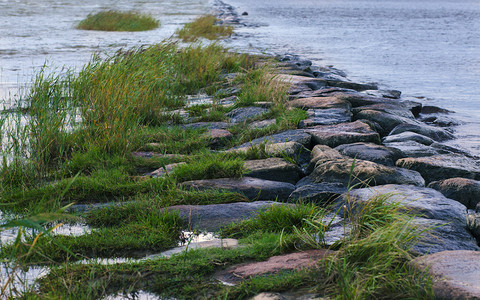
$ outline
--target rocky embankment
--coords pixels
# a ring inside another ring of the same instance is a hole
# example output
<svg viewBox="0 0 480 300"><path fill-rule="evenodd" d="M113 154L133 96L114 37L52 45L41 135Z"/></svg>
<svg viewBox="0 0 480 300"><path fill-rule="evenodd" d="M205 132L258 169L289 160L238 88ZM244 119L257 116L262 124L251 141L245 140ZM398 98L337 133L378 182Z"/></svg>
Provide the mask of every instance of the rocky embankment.
<svg viewBox="0 0 480 300"><path fill-rule="evenodd" d="M421 256L413 262L422 270L427 266L436 279L435 291L440 298L480 299L480 268L478 264L480 233L480 161L462 150L447 146L442 142L454 138L454 121L446 110L402 99L399 90L378 90L375 85L351 82L338 69L314 68L309 61L290 56L282 57L277 67L275 80L291 84L288 106L306 110L308 118L299 123L299 128L256 139L228 150L241 152L253 147L263 147L270 158L246 161L247 173L241 179L228 178L182 182L184 189L219 189L242 193L253 202L215 205L170 207L178 210L187 218L195 215L194 224L199 229L214 231L231 222L250 216L258 209L272 204L272 202L293 203L300 200L347 209L352 214L375 194L391 194L391 200L401 202L414 217L415 225L427 229L414 249ZM234 109L228 115L231 121L224 123L192 123L187 126L210 128L207 134L215 144L229 138L227 128L242 121L254 128L271 125L276 120L249 121L267 112L268 103L253 106ZM331 243L343 238L346 230L334 230L349 221L337 217L325 239ZM164 174L175 165L159 171L155 174Z"/></svg>

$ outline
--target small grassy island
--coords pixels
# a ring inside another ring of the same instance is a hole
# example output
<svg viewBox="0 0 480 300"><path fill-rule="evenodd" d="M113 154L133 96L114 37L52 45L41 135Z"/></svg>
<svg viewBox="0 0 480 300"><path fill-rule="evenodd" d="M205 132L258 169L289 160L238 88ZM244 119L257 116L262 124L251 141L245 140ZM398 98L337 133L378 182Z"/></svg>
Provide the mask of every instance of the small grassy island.
<svg viewBox="0 0 480 300"><path fill-rule="evenodd" d="M159 22L151 16L142 14L135 12L123 12L111 10L93 14L89 14L86 19L82 20L77 26L78 29L87 30L112 31L145 31L154 29L159 26Z"/></svg>
<svg viewBox="0 0 480 300"><path fill-rule="evenodd" d="M197 18L192 22L187 24L181 29L177 30L178 36L185 42L192 42L200 38L205 38L211 40L228 37L232 35L233 31L233 26L220 25L218 24L219 20L215 16L211 15L206 15Z"/></svg>

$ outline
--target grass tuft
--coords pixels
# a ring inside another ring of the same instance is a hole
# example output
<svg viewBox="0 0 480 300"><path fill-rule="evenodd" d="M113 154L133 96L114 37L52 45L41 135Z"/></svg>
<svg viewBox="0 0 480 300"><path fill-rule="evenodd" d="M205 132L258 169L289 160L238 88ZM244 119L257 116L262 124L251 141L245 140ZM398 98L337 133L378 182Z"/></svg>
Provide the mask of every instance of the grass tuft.
<svg viewBox="0 0 480 300"><path fill-rule="evenodd" d="M219 20L213 15L206 15L198 18L193 21L193 22L185 24L183 28L177 31L178 36L185 42L192 42L200 38L206 38L212 40L231 36L233 32L233 27L231 26L217 25Z"/></svg>
<svg viewBox="0 0 480 300"><path fill-rule="evenodd" d="M78 29L87 30L112 31L145 31L154 29L159 26L159 22L151 16L133 12L123 12L111 10L88 15L86 19L82 20L77 26Z"/></svg>

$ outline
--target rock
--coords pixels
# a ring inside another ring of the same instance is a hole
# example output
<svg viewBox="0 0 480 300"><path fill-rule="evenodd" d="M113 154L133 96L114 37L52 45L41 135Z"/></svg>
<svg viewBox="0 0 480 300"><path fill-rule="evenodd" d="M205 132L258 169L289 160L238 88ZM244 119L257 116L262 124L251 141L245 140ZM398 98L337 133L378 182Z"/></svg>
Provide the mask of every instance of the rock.
<svg viewBox="0 0 480 300"><path fill-rule="evenodd" d="M287 158L297 162L297 164L302 166L308 162L310 154L309 153L311 152L299 143L295 142L285 142L281 143L268 144L264 145L262 149L256 149L251 146L255 145L245 145L241 148L234 148L227 151L234 152L262 151L263 151L269 156L273 156ZM262 147L262 145L256 145L256 147Z"/></svg>
<svg viewBox="0 0 480 300"><path fill-rule="evenodd" d="M240 193L244 195L251 200L273 200L282 201L287 200L289 196L295 188L293 184L248 177L244 177L239 179L228 178L204 180L198 180L183 182L181 185L182 187L197 190L209 190L207 189L224 190Z"/></svg>
<svg viewBox="0 0 480 300"><path fill-rule="evenodd" d="M235 266L232 267L224 271L217 273L215 277L223 282L234 284L246 279L256 276L278 273L287 270L299 270L309 268L317 268L318 263L329 255L333 254L335 252L328 250L321 249L319 250L309 250L282 255L270 257L267 261L247 263Z"/></svg>
<svg viewBox="0 0 480 300"><path fill-rule="evenodd" d="M139 151L135 152L132 152L132 156L137 157L145 158L146 159L155 158L159 158L178 159L184 159L185 157L184 155L178 154L166 154L158 152L152 152Z"/></svg>
<svg viewBox="0 0 480 300"><path fill-rule="evenodd" d="M269 144L273 144L291 142L295 142L299 143L305 147L309 148L311 141L311 136L303 130L289 130L276 134L255 139L249 142L243 144L234 148L243 148L248 147L252 145L259 145L263 143Z"/></svg>
<svg viewBox="0 0 480 300"><path fill-rule="evenodd" d="M445 116L429 116L431 117L422 118L421 121L426 123L431 124L442 127L447 127L456 126L464 124L464 122Z"/></svg>
<svg viewBox="0 0 480 300"><path fill-rule="evenodd" d="M304 91L312 90L316 90L327 87L337 87L356 90L356 91L360 91L372 89L377 89L377 86L372 84L364 84L347 81L332 79L313 78L293 75L280 74L274 78L281 82L288 83L292 85L291 93L298 93Z"/></svg>
<svg viewBox="0 0 480 300"><path fill-rule="evenodd" d="M380 138L379 134L371 129L366 123L360 121L356 121L351 123L345 123L333 125L317 126L305 129L305 132L311 135L314 143L319 144L326 145L330 147L335 147L344 144L348 144L358 142L365 142L380 143Z"/></svg>
<svg viewBox="0 0 480 300"><path fill-rule="evenodd" d="M347 158L338 152L340 151L331 148L325 145L316 145L312 150L310 154L310 162L307 168L307 174L311 173L314 169L316 164L321 161L322 163L325 162L333 160L342 159Z"/></svg>
<svg viewBox="0 0 480 300"><path fill-rule="evenodd" d="M147 260L169 257L187 251L195 249L213 248L232 249L239 247L238 240L229 238L221 238L223 239L216 238L216 239L209 241L196 242L195 239L186 245L180 246L174 248L163 252L159 254L155 254L147 256L142 260Z"/></svg>
<svg viewBox="0 0 480 300"><path fill-rule="evenodd" d="M291 183L294 184L298 182L303 175L302 170L297 165L287 162L281 158L267 158L269 159L255 160L247 160L244 165L246 169L248 176L267 180L271 180Z"/></svg>
<svg viewBox="0 0 480 300"><path fill-rule="evenodd" d="M354 120L363 119L370 120L376 122L385 130L379 134L386 135L394 128L399 125L408 124L421 125L421 123L417 121L412 118L408 118L380 111L374 110L362 110L354 115Z"/></svg>
<svg viewBox="0 0 480 300"><path fill-rule="evenodd" d="M317 163L314 170L310 176L314 182L333 182L342 183L346 185L355 186L360 184L364 186L368 185L372 186L376 185L393 184L410 184L419 186L423 186L425 182L418 172L413 171L400 168L384 166L370 161L349 159L339 159L331 161L321 162Z"/></svg>
<svg viewBox="0 0 480 300"><path fill-rule="evenodd" d="M451 134L443 129L423 124L401 124L392 129L389 135L393 135L402 133L408 131L417 133L431 138L436 141L442 141L452 139L455 137Z"/></svg>
<svg viewBox="0 0 480 300"><path fill-rule="evenodd" d="M407 158L399 159L396 164L397 166L417 171L424 177L427 183L450 178L459 177L474 179L480 179L480 163L473 159L457 154L445 154L443 155L436 155L427 157Z"/></svg>
<svg viewBox="0 0 480 300"><path fill-rule="evenodd" d="M266 209L274 205L285 205L281 203L270 201L257 201L253 202L242 202L223 204L199 205L181 205L171 206L165 209L172 211L178 211L185 224L189 224L189 228L193 228L200 231L205 231L214 232L219 230L223 227L232 223L233 222L237 222L252 217L260 210Z"/></svg>
<svg viewBox="0 0 480 300"><path fill-rule="evenodd" d="M304 91L294 95L291 95L288 97L292 100L303 98L327 97L335 97L338 95L342 96L342 95L350 93L354 94L358 93L354 90L346 89L335 87L328 87L320 89Z"/></svg>
<svg viewBox="0 0 480 300"><path fill-rule="evenodd" d="M413 141L425 145L430 145L434 143L434 140L428 137L412 132L406 131L401 133L384 137L383 140L384 143L403 142Z"/></svg>
<svg viewBox="0 0 480 300"><path fill-rule="evenodd" d="M336 97L310 97L308 98L302 98L290 101L288 104L290 106L306 110L311 109L328 109L335 108L347 110L351 110L351 105L348 101L340 99Z"/></svg>
<svg viewBox="0 0 480 300"><path fill-rule="evenodd" d="M177 163L169 164L164 167L162 167L152 172L145 174L145 176L148 176L153 178L162 177L167 175L173 171L178 166L186 164L185 162L179 162L181 163Z"/></svg>
<svg viewBox="0 0 480 300"><path fill-rule="evenodd" d="M392 99L375 97L370 96L359 93L346 93L342 94L337 94L336 96L341 99L349 101L352 105L352 107L358 107L370 105L384 104L388 104L398 106L396 107L407 109L411 111L415 117L419 116L422 107L421 103L416 102L412 101L401 101Z"/></svg>
<svg viewBox="0 0 480 300"><path fill-rule="evenodd" d="M246 120L260 116L268 112L268 109L259 107L251 106L253 107L243 107L237 108L233 110L226 114L230 119L231 124L232 123L241 123L246 121Z"/></svg>
<svg viewBox="0 0 480 300"><path fill-rule="evenodd" d="M470 153L464 150L453 147L442 143L435 142L431 144L431 147L435 149L441 154L460 154L468 157L472 157Z"/></svg>
<svg viewBox="0 0 480 300"><path fill-rule="evenodd" d="M467 228L477 240L480 244L480 213L471 213L467 214Z"/></svg>
<svg viewBox="0 0 480 300"><path fill-rule="evenodd" d="M480 181L476 181L471 179L461 178L451 178L449 179L431 182L427 187L440 191L445 197L456 200L464 205L469 209L474 209L480 201Z"/></svg>
<svg viewBox="0 0 480 300"><path fill-rule="evenodd" d="M299 122L299 128L311 127L318 125L329 125L341 123L350 122L352 115L349 110L333 108L331 109L311 109L307 110L308 118Z"/></svg>
<svg viewBox="0 0 480 300"><path fill-rule="evenodd" d="M373 110L390 114L410 119L414 119L415 117L411 111L410 109L404 107L389 103L376 103L378 104L374 104L363 106L357 107L353 109L352 110L354 114L356 114L364 110Z"/></svg>
<svg viewBox="0 0 480 300"><path fill-rule="evenodd" d="M294 190L289 197L288 202L296 202L299 200L307 202L326 205L330 203L335 199L347 191L346 185L339 183L330 183L326 182L318 183L313 182L309 177L305 177L297 183Z"/></svg>
<svg viewBox="0 0 480 300"><path fill-rule="evenodd" d="M197 123L184 124L180 126L184 128L195 129L211 129L209 130L218 129L225 129L228 127L228 123L224 122L195 122Z"/></svg>
<svg viewBox="0 0 480 300"><path fill-rule="evenodd" d="M270 126L275 124L276 122L276 120L274 119L267 119L269 120L256 121L249 124L247 125L252 129L262 129Z"/></svg>
<svg viewBox="0 0 480 300"><path fill-rule="evenodd" d="M431 156L440 154L438 150L437 150L432 147L413 141L408 141L404 142L399 142L383 143L386 147L399 150L403 153L405 157L420 157Z"/></svg>
<svg viewBox="0 0 480 300"><path fill-rule="evenodd" d="M449 113L453 113L453 111L452 111L434 106L428 106L428 105L422 107L421 112L423 114L432 114L443 113L445 114Z"/></svg>
<svg viewBox="0 0 480 300"><path fill-rule="evenodd" d="M395 90L367 90L361 92L370 96L388 98L395 99L399 99L401 96L401 91Z"/></svg>
<svg viewBox="0 0 480 300"><path fill-rule="evenodd" d="M403 152L397 149L392 148L388 148L384 146L370 143L356 143L352 144L347 144L341 145L335 148L340 154L354 158L371 161L377 163L389 166L395 166L395 162L400 158L403 158L404 156Z"/></svg>
<svg viewBox="0 0 480 300"><path fill-rule="evenodd" d="M416 258L412 261L412 265L416 267L419 271L423 272L427 271L434 278L433 288L436 299L480 299L480 252L476 251L467 251L462 250L458 251L445 251Z"/></svg>
<svg viewBox="0 0 480 300"><path fill-rule="evenodd" d="M228 140L232 140L233 136L229 131L222 129L210 129L210 130L203 134L209 141L210 145L215 148L218 148L224 146Z"/></svg>

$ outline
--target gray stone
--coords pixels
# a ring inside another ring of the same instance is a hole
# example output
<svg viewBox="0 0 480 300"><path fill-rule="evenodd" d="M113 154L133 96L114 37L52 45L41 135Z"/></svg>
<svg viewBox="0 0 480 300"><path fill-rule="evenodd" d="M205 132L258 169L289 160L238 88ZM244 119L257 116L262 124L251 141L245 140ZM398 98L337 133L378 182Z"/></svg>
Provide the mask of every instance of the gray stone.
<svg viewBox="0 0 480 300"><path fill-rule="evenodd" d="M422 107L421 112L423 114L430 114L445 113L443 114L453 113L453 111L448 110L434 106L431 106L427 105Z"/></svg>
<svg viewBox="0 0 480 300"><path fill-rule="evenodd" d="M379 124L385 131L379 133L383 135L387 135L392 129L401 124L417 124L421 125L420 123L412 118L408 118L380 111L374 110L362 110L355 114L354 118L355 120L362 119L370 120L375 122Z"/></svg>
<svg viewBox="0 0 480 300"><path fill-rule="evenodd" d="M282 201L286 200L296 187L292 184L283 182L273 181L249 177L245 177L238 179L228 178L216 179L187 181L181 184L182 187L197 190L207 190L211 189L220 190L225 190L240 193L244 195L251 200L275 200Z"/></svg>
<svg viewBox="0 0 480 300"><path fill-rule="evenodd" d="M307 119L300 121L299 128L310 127L320 125L329 125L341 123L350 122L352 117L351 111L343 109L333 108L331 109L310 109L307 111L308 115Z"/></svg>
<svg viewBox="0 0 480 300"><path fill-rule="evenodd" d="M249 124L247 125L252 129L262 129L270 126L275 124L276 122L276 120L274 119L267 119L269 120L256 121Z"/></svg>
<svg viewBox="0 0 480 300"><path fill-rule="evenodd" d="M464 122L458 120L453 118L441 115L439 116L433 116L422 118L421 121L430 124L442 127L447 127L456 126L464 124Z"/></svg>
<svg viewBox="0 0 480 300"><path fill-rule="evenodd" d="M459 177L474 179L479 180L480 178L480 163L476 160L460 155L454 154L445 154L443 155L436 155L427 157L407 158L399 159L396 164L397 166L417 171L424 177L427 183L450 178Z"/></svg>
<svg viewBox="0 0 480 300"><path fill-rule="evenodd" d="M416 118L420 114L422 106L421 103L416 102L412 101L403 101L392 99L368 96L361 93L344 93L343 95L337 94L336 96L342 99L349 101L352 105L352 107L358 107L370 105L385 104L391 104L401 108L407 109L411 111Z"/></svg>
<svg viewBox="0 0 480 300"><path fill-rule="evenodd" d="M413 114L409 109L399 106L395 104L385 103L379 103L375 104L357 107L352 110L354 114L356 114L364 110L373 110L390 114L410 119L414 119L415 118Z"/></svg>
<svg viewBox="0 0 480 300"><path fill-rule="evenodd" d="M326 182L318 183L313 182L309 177L305 177L297 183L294 190L289 197L288 202L295 202L299 200L305 202L309 202L326 205L330 203L334 200L341 195L346 192L347 189L345 185L340 183L330 183Z"/></svg>
<svg viewBox="0 0 480 300"><path fill-rule="evenodd" d="M175 168L181 165L187 164L184 162L179 162L181 163L177 163L169 164L156 170L146 174L144 175L154 178L161 177L165 176L174 171Z"/></svg>
<svg viewBox="0 0 480 300"><path fill-rule="evenodd" d="M328 109L335 108L347 110L351 110L351 105L348 101L340 99L336 97L309 97L307 98L300 98L289 102L288 105L294 107L306 110L311 109Z"/></svg>
<svg viewBox="0 0 480 300"><path fill-rule="evenodd" d="M407 141L403 142L384 142L384 145L389 148L397 149L403 153L405 157L422 157L436 155L440 154L439 151L432 147L419 143L415 141Z"/></svg>
<svg viewBox="0 0 480 300"><path fill-rule="evenodd" d="M266 209L274 205L285 205L281 203L270 201L257 201L253 202L242 202L223 204L199 205L183 205L171 206L165 209L172 211L178 211L185 224L189 224L189 227L197 230L214 232L219 230L225 226L251 217L256 215L258 211Z"/></svg>
<svg viewBox="0 0 480 300"><path fill-rule="evenodd" d="M255 139L249 142L243 144L234 148L241 148L248 147L252 145L259 145L263 143L268 144L273 144L289 142L296 142L308 148L309 148L311 140L311 136L303 130L289 130L276 134Z"/></svg>
<svg viewBox="0 0 480 300"><path fill-rule="evenodd" d="M388 98L395 99L399 99L401 96L401 91L397 90L367 90L361 92L370 96Z"/></svg>
<svg viewBox="0 0 480 300"><path fill-rule="evenodd" d="M480 201L480 181L470 179L462 178L451 178L449 179L431 182L427 187L440 191L444 196L448 198L453 199L461 203L470 209L474 209Z"/></svg>
<svg viewBox="0 0 480 300"><path fill-rule="evenodd" d="M256 160L247 160L244 165L248 176L267 180L271 180L291 183L294 184L298 182L303 175L301 168L294 164L286 162L283 158L269 158L268 159Z"/></svg>
<svg viewBox="0 0 480 300"><path fill-rule="evenodd" d="M288 158L294 161L298 164L302 166L309 161L310 151L303 146L299 143L295 142L281 142L272 144L268 143L263 145L259 144L254 144L248 145L244 144L241 148L238 147L227 150L230 152L238 152L259 151L263 151L269 156ZM262 149L256 149L252 147L258 147Z"/></svg>
<svg viewBox="0 0 480 300"><path fill-rule="evenodd" d="M480 213L470 213L468 214L467 215L467 227L468 229L477 240L480 244Z"/></svg>
<svg viewBox="0 0 480 300"><path fill-rule="evenodd" d="M417 133L431 138L436 141L442 141L452 139L455 137L451 133L443 129L424 124L401 124L392 129L389 135L393 135L408 131Z"/></svg>
<svg viewBox="0 0 480 300"><path fill-rule="evenodd" d="M434 140L428 137L421 135L417 133L405 131L401 133L384 137L383 140L384 143L405 142L413 141L425 145L430 145L434 143Z"/></svg>
<svg viewBox="0 0 480 300"><path fill-rule="evenodd" d="M369 161L361 160L354 160L349 158L347 159L339 159L331 161L321 162L317 163L314 170L310 176L312 180L318 183L323 182L335 182L353 186L360 185L365 186L369 185L400 184L410 184L419 186L423 186L425 182L418 172L400 168L386 166Z"/></svg>
<svg viewBox="0 0 480 300"><path fill-rule="evenodd" d="M348 144L358 142L365 142L380 143L380 137L378 133L372 130L368 124L360 121L356 121L351 123L345 123L333 125L317 126L310 128L304 130L311 135L314 143L317 144L326 145L330 147L335 147L344 144Z"/></svg>
<svg viewBox="0 0 480 300"><path fill-rule="evenodd" d="M337 87L356 90L357 91L369 90L373 90L377 89L377 86L372 84L364 84L334 79L313 78L293 75L280 74L274 78L276 80L285 83L291 84L291 88L290 93L295 94L304 91L321 89L327 87Z"/></svg>
<svg viewBox="0 0 480 300"><path fill-rule="evenodd" d="M395 162L400 158L404 158L403 152L397 149L392 148L388 148L384 146L370 143L355 143L353 144L347 144L341 145L335 148L340 153L347 156L358 159L370 161L389 166L395 166Z"/></svg>
<svg viewBox="0 0 480 300"><path fill-rule="evenodd" d="M434 278L433 288L436 299L480 299L480 252L476 251L469 251L462 250L458 251L445 251L416 258L412 261L412 265L416 267L419 271L423 272L427 271Z"/></svg>
<svg viewBox="0 0 480 300"><path fill-rule="evenodd" d="M184 128L195 129L225 129L228 127L228 123L224 122L195 122L197 123L194 123L184 124L180 126Z"/></svg>
<svg viewBox="0 0 480 300"><path fill-rule="evenodd" d="M268 109L259 107L251 106L253 107L243 107L237 108L233 110L226 114L230 119L231 124L232 123L241 123L246 121L246 120L260 116L268 112Z"/></svg>
<svg viewBox="0 0 480 300"><path fill-rule="evenodd" d="M346 157L342 155L339 151L331 148L325 145L316 145L312 150L310 154L310 161L306 171L309 175L314 169L316 164L321 161L321 162L325 162L333 160L341 159L346 158Z"/></svg>

